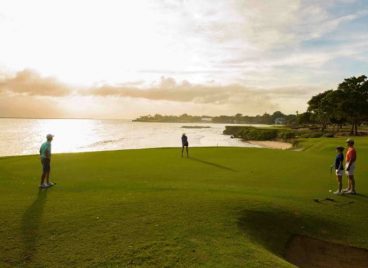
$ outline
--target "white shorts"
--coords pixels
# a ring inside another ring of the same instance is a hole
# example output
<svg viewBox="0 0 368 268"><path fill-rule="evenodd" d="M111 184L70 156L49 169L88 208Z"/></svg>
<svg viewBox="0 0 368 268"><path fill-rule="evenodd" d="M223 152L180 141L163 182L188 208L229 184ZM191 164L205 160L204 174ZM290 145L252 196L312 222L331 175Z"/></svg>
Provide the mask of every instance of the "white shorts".
<svg viewBox="0 0 368 268"><path fill-rule="evenodd" d="M345 171L346 175L350 176L354 175L355 167L355 162L351 164L350 167L349 171L347 170L346 170L348 166L349 163L346 163L345 167Z"/></svg>
<svg viewBox="0 0 368 268"><path fill-rule="evenodd" d="M344 170L342 170L336 169L336 175L339 176L343 176L344 172Z"/></svg>

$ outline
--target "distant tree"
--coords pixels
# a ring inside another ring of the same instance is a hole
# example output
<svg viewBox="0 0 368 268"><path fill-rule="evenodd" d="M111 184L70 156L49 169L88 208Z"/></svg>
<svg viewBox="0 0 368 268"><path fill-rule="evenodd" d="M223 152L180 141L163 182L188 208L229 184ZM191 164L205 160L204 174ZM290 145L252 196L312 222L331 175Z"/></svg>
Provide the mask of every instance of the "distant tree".
<svg viewBox="0 0 368 268"><path fill-rule="evenodd" d="M234 115L235 119L234 122L237 123L241 123L243 121L243 117L241 113L237 113L236 115L235 113L235 117Z"/></svg>
<svg viewBox="0 0 368 268"><path fill-rule="evenodd" d="M311 119L315 120L321 124L321 129L322 131L326 129L327 125L331 123L337 125L341 128L342 124L349 122L351 125L351 135L358 135L358 126L363 122L368 120L368 81L366 76L362 75L363 76L346 78L343 82L339 84L337 90L327 90L312 97L308 102L308 112L311 113Z"/></svg>
<svg viewBox="0 0 368 268"><path fill-rule="evenodd" d="M298 116L295 114L288 114L290 115L285 115L286 121L286 125L296 125L298 124L297 121Z"/></svg>
<svg viewBox="0 0 368 268"><path fill-rule="evenodd" d="M274 122L270 114L266 113L264 113L260 118L261 123L264 124L273 124Z"/></svg>
<svg viewBox="0 0 368 268"><path fill-rule="evenodd" d="M271 124L274 124L277 119L282 119L286 121L287 116L281 112L279 111L277 111L273 113L270 117Z"/></svg>
<svg viewBox="0 0 368 268"><path fill-rule="evenodd" d="M306 124L310 124L314 123L313 119L312 118L312 113L310 112L306 112L304 113L298 114L297 119L297 124L300 125Z"/></svg>
<svg viewBox="0 0 368 268"><path fill-rule="evenodd" d="M332 124L337 125L341 130L342 125L346 123L347 122L346 118L346 114L343 108L343 104L346 98L345 94L343 91L339 90L334 90L329 94L325 97L328 98L328 103L333 107L331 112L330 110L330 119L329 119Z"/></svg>
<svg viewBox="0 0 368 268"><path fill-rule="evenodd" d="M274 119L279 118L284 118L285 116L286 115L279 111L277 111L273 113L271 117Z"/></svg>
<svg viewBox="0 0 368 268"><path fill-rule="evenodd" d="M351 130L351 134L356 135L358 134L358 126L364 121L368 120L368 81L366 76L363 75L358 77L352 77L345 79L338 87L338 91L342 92L340 93L343 99L341 103L341 111L342 115L350 122L352 126Z"/></svg>
<svg viewBox="0 0 368 268"><path fill-rule="evenodd" d="M308 102L308 112L312 113L312 118L321 124L321 130L324 131L327 127L330 122L330 118L333 111L333 103L332 105L331 100L332 99L327 96L333 92L333 90L327 90L312 97Z"/></svg>

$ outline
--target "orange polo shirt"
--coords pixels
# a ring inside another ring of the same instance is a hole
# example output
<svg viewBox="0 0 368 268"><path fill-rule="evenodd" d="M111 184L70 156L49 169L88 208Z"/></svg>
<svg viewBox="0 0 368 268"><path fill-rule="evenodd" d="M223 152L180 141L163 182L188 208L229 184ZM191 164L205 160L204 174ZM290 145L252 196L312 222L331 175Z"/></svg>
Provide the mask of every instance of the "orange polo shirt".
<svg viewBox="0 0 368 268"><path fill-rule="evenodd" d="M352 163L356 161L356 152L355 148L351 147L349 147L346 153L346 162L350 162Z"/></svg>

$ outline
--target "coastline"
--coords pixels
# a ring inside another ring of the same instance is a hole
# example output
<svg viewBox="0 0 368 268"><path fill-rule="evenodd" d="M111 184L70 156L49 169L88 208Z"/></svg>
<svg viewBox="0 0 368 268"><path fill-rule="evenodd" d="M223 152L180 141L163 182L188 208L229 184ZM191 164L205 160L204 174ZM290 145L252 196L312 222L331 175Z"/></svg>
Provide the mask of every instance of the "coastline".
<svg viewBox="0 0 368 268"><path fill-rule="evenodd" d="M246 142L253 145L256 145L262 148L274 149L285 150L291 149L294 146L290 143L278 141L254 141L251 140Z"/></svg>
<svg viewBox="0 0 368 268"><path fill-rule="evenodd" d="M224 148L228 147L233 148L262 148L271 149L286 150L292 148L292 144L284 142L272 141L248 141L244 143L247 143L253 145L248 147L240 146L191 146L191 148ZM64 154L78 154L89 153L110 152L129 151L138 150L142 150L165 149L174 149L176 148L181 149L181 146L166 146L162 147L152 147L130 148L126 148L104 149L93 149L89 150L71 151L64 151L52 153L55 155ZM25 154L0 155L0 159L4 158L21 157L25 157L34 156L38 157L40 155L33 153L23 153Z"/></svg>

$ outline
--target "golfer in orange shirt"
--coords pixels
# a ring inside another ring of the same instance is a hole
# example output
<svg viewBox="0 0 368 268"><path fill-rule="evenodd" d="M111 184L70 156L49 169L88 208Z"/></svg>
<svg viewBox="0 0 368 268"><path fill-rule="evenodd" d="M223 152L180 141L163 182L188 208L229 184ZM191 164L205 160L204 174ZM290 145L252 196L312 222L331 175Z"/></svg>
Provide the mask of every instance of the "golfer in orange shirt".
<svg viewBox="0 0 368 268"><path fill-rule="evenodd" d="M348 188L343 191L344 193L349 194L356 194L355 185L355 180L354 175L356 159L357 159L357 155L356 151L354 147L354 142L352 139L348 139L346 142L348 146L348 149L346 153L346 161L345 170L346 174L348 177Z"/></svg>

